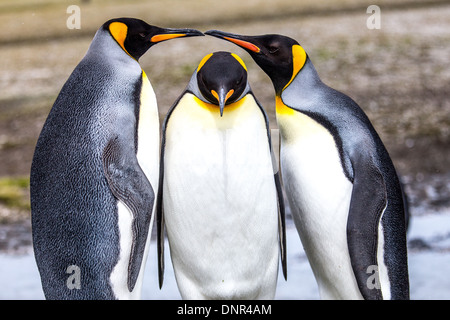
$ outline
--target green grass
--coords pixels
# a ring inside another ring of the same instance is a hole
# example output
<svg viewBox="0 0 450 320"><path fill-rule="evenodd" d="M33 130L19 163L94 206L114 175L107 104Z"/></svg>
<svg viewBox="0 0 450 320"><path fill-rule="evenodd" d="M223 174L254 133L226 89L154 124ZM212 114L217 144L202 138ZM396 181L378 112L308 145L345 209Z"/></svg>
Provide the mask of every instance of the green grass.
<svg viewBox="0 0 450 320"><path fill-rule="evenodd" d="M6 177L0 178L0 202L6 206L12 208L28 210L30 209L29 192L29 176L23 176L21 177Z"/></svg>

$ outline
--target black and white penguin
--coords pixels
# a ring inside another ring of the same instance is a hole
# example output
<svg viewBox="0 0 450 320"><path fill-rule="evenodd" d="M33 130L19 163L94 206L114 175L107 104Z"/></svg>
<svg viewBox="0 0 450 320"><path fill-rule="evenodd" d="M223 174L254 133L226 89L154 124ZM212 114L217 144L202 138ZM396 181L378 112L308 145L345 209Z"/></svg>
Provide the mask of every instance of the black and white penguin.
<svg viewBox="0 0 450 320"><path fill-rule="evenodd" d="M389 155L377 133L365 113L351 98L329 87L322 82L306 52L294 39L279 35L245 36L212 30L205 33L232 42L245 49L273 82L276 95L276 115L281 137L280 161L283 183L295 223L318 284L321 298L328 299L409 299L409 290L404 204L402 191L396 171Z"/></svg>
<svg viewBox="0 0 450 320"><path fill-rule="evenodd" d="M164 223L166 227L172 261L179 290L183 299L270 299L274 297L278 272L278 260L281 254L283 269L286 273L284 207L277 167L273 163L269 127L267 115L254 96L247 80L247 68L239 56L228 52L215 52L203 58L185 90L167 114L163 126L160 185L158 197L158 233L160 261L160 285L162 285L164 264L163 257Z"/></svg>
<svg viewBox="0 0 450 320"><path fill-rule="evenodd" d="M154 215L155 200L158 188L160 135L157 103L151 84L137 61L153 44L173 38L202 35L199 31L187 29L163 29L133 18L120 18L107 21L97 32L86 54L65 83L50 112L39 137L33 158L30 177L33 245L44 293L47 299L132 299L140 297L143 273Z"/></svg>

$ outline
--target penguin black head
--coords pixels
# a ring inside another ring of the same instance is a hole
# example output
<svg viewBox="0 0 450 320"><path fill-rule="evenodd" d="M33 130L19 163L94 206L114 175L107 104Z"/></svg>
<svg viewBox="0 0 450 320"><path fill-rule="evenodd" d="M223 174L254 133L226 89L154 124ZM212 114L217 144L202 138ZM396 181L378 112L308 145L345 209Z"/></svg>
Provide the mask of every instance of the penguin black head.
<svg viewBox="0 0 450 320"><path fill-rule="evenodd" d="M272 80L276 93L280 93L292 80L306 62L307 54L297 41L286 36L274 34L255 36L247 36L223 32L216 30L211 30L204 33L206 34L229 41L243 48L251 55L254 60Z"/></svg>
<svg viewBox="0 0 450 320"><path fill-rule="evenodd" d="M245 65L241 58L234 53L224 52L215 52L204 57L197 68L197 81L198 87L203 97L211 103L220 106L220 114L222 117L225 106L237 101L247 87L247 70Z"/></svg>
<svg viewBox="0 0 450 320"><path fill-rule="evenodd" d="M180 37L199 36L203 36L202 32L192 29L176 29L162 28L150 25L141 20L132 18L118 18L107 21L103 26L111 35L122 48L126 52L132 57L137 60L152 46L157 43L163 41Z"/></svg>

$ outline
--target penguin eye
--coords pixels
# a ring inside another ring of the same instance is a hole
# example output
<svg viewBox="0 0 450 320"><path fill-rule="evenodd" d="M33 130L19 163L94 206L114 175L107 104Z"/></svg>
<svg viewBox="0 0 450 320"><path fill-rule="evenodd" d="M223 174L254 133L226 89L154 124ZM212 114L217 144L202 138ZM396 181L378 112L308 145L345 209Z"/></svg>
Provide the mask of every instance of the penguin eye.
<svg viewBox="0 0 450 320"><path fill-rule="evenodd" d="M270 54L273 54L279 51L279 47L271 46L268 48L268 50Z"/></svg>
<svg viewBox="0 0 450 320"><path fill-rule="evenodd" d="M140 33L139 34L139 35L141 38L145 38L146 36L146 34L142 32Z"/></svg>

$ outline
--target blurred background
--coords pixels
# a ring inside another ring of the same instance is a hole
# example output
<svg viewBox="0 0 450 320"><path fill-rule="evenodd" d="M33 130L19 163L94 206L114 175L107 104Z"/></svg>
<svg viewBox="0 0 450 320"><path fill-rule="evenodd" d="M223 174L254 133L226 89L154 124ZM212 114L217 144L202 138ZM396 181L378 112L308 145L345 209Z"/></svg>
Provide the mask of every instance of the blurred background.
<svg viewBox="0 0 450 320"><path fill-rule="evenodd" d="M97 29L107 20L118 17L137 17L160 27L189 27L204 31L212 29L251 35L277 33L295 38L306 50L324 82L352 97L368 115L390 153L408 194L412 217L408 236L411 288L411 297L415 299L450 299L450 282L447 273L450 262L450 67L450 0L414 0L280 0L274 1L252 0L154 0L150 1L92 0L1 0L0 8L0 287L7 288L0 293L0 299L43 299L32 251L29 194L29 173L35 145L47 115L62 86L86 52ZM212 37L197 37L164 42L154 47L139 60L154 88L158 101L161 120L187 84L194 69L205 54L221 50L234 52L241 56L247 65L253 91L268 113L272 128L276 129L273 87L267 76L260 70L247 53L236 46ZM290 223L287 228L293 233L289 244L291 272L287 284L281 279L279 299L317 299L317 290L297 236ZM153 274L147 278L155 283L144 288L144 298L177 298L176 289L159 292ZM380 7L381 29L369 29L366 22L372 15L365 11L372 3ZM80 7L80 29L68 29L73 12L66 13L70 4ZM152 260L147 264L154 274L156 265ZM169 278L167 286L176 286Z"/></svg>

